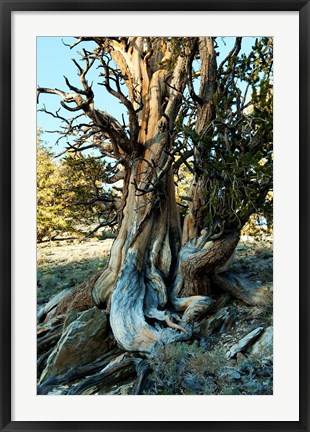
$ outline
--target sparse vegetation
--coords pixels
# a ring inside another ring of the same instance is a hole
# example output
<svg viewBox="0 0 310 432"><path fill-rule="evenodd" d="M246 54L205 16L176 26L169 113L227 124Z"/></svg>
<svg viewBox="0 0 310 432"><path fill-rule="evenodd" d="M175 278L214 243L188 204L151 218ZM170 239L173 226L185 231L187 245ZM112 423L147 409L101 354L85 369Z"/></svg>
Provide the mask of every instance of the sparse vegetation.
<svg viewBox="0 0 310 432"><path fill-rule="evenodd" d="M272 326L273 312L272 297L269 302L262 306L249 307L236 300L230 301L229 306L235 312L236 320L232 328L228 332L220 334L218 329L210 334L207 338L196 332L197 340L188 343L184 342L165 345L158 345L150 359L151 373L148 378L143 394L148 395L227 395L265 395L273 393L273 379L272 356L252 356L244 357L243 362L239 365L236 359L227 360L225 354L230 346L240 339L245 333L258 326ZM83 281L107 263L111 240L101 241L88 240L84 242L70 242L47 245L41 245L38 250L38 304L45 302L64 288L72 288ZM270 241L252 242L240 242L237 248L233 268L241 269L254 280L259 276L263 280L267 290L272 294L272 250ZM129 387L126 383L122 385L103 390L101 394L128 394L132 391L133 385L131 379ZM71 388L67 384L61 391L66 392ZM263 269L263 279L259 269Z"/></svg>
<svg viewBox="0 0 310 432"><path fill-rule="evenodd" d="M156 395L221 395L272 394L272 378L273 370L271 361L252 358L245 359L243 364L239 365L235 360L229 361L225 358L225 351L216 345L211 349L204 341L200 343L196 341L192 343L183 343L158 346L150 360L152 371L150 375L148 387L143 394Z"/></svg>
<svg viewBox="0 0 310 432"><path fill-rule="evenodd" d="M37 264L37 298L39 304L46 302L54 295L66 288L72 288L80 284L93 274L107 265L108 255L112 240L98 241L89 240L81 242L76 241L48 244L43 244L38 247Z"/></svg>

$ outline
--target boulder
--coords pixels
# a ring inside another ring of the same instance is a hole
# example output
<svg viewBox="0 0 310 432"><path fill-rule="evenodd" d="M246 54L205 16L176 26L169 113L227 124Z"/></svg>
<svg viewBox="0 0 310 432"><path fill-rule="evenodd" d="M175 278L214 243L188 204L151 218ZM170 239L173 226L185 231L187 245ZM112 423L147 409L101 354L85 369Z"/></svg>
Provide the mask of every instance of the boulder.
<svg viewBox="0 0 310 432"><path fill-rule="evenodd" d="M99 357L108 351L108 344L105 340L108 327L108 315L106 311L101 311L96 306L79 314L77 319L71 322L69 321L64 329L60 339L48 358L46 367L42 373L40 380L40 384L49 377L63 374L70 369L93 362Z"/></svg>

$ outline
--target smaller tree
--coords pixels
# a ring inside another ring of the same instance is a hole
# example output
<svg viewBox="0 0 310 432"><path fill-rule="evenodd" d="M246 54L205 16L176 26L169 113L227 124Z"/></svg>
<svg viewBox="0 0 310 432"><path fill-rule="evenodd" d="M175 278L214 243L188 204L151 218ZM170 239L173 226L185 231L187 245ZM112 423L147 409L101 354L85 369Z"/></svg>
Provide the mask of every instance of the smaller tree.
<svg viewBox="0 0 310 432"><path fill-rule="evenodd" d="M104 161L91 154L86 156L77 152L71 152L61 162L59 167L64 179L64 183L62 191L63 205L70 209L70 215L75 227L78 232L88 236L92 235L101 228L107 227L111 230L117 223L117 210L119 205L120 199L118 192L109 186L103 187L103 184L107 179L112 168Z"/></svg>
<svg viewBox="0 0 310 432"><path fill-rule="evenodd" d="M104 162L97 159L91 155L85 156L74 153L67 156L57 163L51 150L41 141L39 130L37 148L37 239L39 243L45 239L54 240L57 236L70 234L79 235L91 235L100 228L106 226L110 227L116 224L116 212L118 196L112 189L103 191L102 181L109 171Z"/></svg>
<svg viewBox="0 0 310 432"><path fill-rule="evenodd" d="M53 239L61 232L73 232L72 220L69 216L71 211L64 205L62 191L64 178L60 174L59 167L53 161L53 155L49 148L43 145L38 135L37 158L37 239L39 243L45 239Z"/></svg>

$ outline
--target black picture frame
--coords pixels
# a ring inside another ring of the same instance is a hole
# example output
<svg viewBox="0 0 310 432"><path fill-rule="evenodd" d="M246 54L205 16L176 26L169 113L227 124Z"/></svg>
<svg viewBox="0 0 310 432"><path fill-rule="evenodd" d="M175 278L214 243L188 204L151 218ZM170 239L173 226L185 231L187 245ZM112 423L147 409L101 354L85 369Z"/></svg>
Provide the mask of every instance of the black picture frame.
<svg viewBox="0 0 310 432"><path fill-rule="evenodd" d="M309 311L309 226L308 222L309 214L309 132L309 37L310 11L309 0L210 0L170 0L162 1L128 0L95 0L91 1L81 0L70 1L22 0L18 1L0 0L1 10L1 114L0 127L1 135L0 152L1 170L0 193L0 207L1 223L0 227L1 255L0 266L1 284L0 297L1 319L1 352L0 419L1 431L66 431L70 430L81 431L136 431L145 430L150 431L187 430L230 431L234 430L263 431L275 430L310 431L309 422ZM72 421L38 422L11 421L11 270L11 99L11 12L18 11L90 11L98 10L149 11L299 11L300 35L299 53L300 57L299 69L300 77L300 109L299 132L300 158L299 162L300 198L300 218L299 223L300 245L300 307L300 379L299 383L300 393L300 420L288 422L281 421L226 422L219 421L213 422L137 422L104 422L92 421L76 422Z"/></svg>

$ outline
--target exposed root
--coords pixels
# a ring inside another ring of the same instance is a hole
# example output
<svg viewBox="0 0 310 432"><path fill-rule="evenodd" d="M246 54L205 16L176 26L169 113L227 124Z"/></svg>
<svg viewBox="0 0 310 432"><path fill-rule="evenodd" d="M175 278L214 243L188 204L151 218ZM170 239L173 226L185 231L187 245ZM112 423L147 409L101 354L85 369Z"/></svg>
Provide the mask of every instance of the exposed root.
<svg viewBox="0 0 310 432"><path fill-rule="evenodd" d="M99 271L89 279L72 289L68 295L63 299L60 302L57 306L55 312L56 315L63 314L73 310L78 311L83 311L91 308L96 305L92 294L93 288L102 271Z"/></svg>
<svg viewBox="0 0 310 432"><path fill-rule="evenodd" d="M141 359L131 356L126 353L118 356L113 360L103 369L98 373L87 378L69 390L68 395L94 394L105 386L110 385L116 384L123 380L135 375L136 371L136 365Z"/></svg>
<svg viewBox="0 0 310 432"><path fill-rule="evenodd" d="M246 304L254 306L257 305L265 305L270 295L271 294L257 286L257 284L231 272L222 272L213 276L214 280L219 287L225 291L229 293L239 300L243 301Z"/></svg>
<svg viewBox="0 0 310 432"><path fill-rule="evenodd" d="M41 395L45 395L57 385L62 385L70 383L78 380L87 376L92 375L99 372L104 368L114 359L121 353L118 349L115 349L105 354L100 358L96 362L75 368L70 370L66 373L62 375L50 377L46 379L43 383L39 385L37 390L37 394Z"/></svg>
<svg viewBox="0 0 310 432"><path fill-rule="evenodd" d="M212 307L212 306L214 302L211 298L207 297L205 297L198 300L192 302L185 311L182 318L182 322L187 326L192 326L200 319L208 313Z"/></svg>
<svg viewBox="0 0 310 432"><path fill-rule="evenodd" d="M137 372L137 379L132 392L132 395L141 395L145 387L147 380L147 378L151 371L151 368L148 359L144 359L138 363L137 368L136 366Z"/></svg>
<svg viewBox="0 0 310 432"><path fill-rule="evenodd" d="M52 346L49 350L45 352L38 358L37 363L37 378L39 379L41 374L44 369L45 368L47 359L49 355L50 355L54 348L54 346Z"/></svg>
<svg viewBox="0 0 310 432"><path fill-rule="evenodd" d="M127 261L124 266L123 271L117 282L111 301L110 320L111 327L115 338L120 345L127 351L137 351L147 353L151 350L158 337L158 331L147 323L145 317L144 303L146 287L143 275L137 268L135 262L135 254L127 254Z"/></svg>
<svg viewBox="0 0 310 432"><path fill-rule="evenodd" d="M58 324L47 333L43 336L38 338L37 345L37 351L38 355L42 355L56 345L56 344L61 337L62 333L63 326L62 324Z"/></svg>
<svg viewBox="0 0 310 432"><path fill-rule="evenodd" d="M38 312L37 317L37 322L40 323L47 319L48 317L48 319L54 315L55 309L60 302L70 293L70 289L65 289L51 298Z"/></svg>
<svg viewBox="0 0 310 432"><path fill-rule="evenodd" d="M168 315L165 315L165 321L168 326L169 327L173 329L179 330L186 334L187 335L189 335L189 333L181 326L175 323L173 323Z"/></svg>

